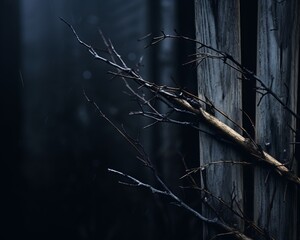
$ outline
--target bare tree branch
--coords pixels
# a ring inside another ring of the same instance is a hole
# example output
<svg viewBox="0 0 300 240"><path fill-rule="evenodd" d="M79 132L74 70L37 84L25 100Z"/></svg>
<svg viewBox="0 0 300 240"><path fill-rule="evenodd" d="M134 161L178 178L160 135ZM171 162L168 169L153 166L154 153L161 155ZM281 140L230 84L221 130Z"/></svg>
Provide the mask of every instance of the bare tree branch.
<svg viewBox="0 0 300 240"><path fill-rule="evenodd" d="M163 31L160 36L154 37L152 39L148 46L156 45L158 43L166 39L176 39L188 41L197 44L199 50L202 49L207 49L217 54L218 55L212 55L209 53L197 53L194 61L199 62L197 61L202 61L210 56L210 58L218 59L222 60L225 64L241 73L245 78L245 79L254 81L260 84L261 88L265 93L270 95L275 98L278 103L283 106L286 111L287 111L293 116L298 119L300 119L300 116L295 112L287 105L288 101L288 97L285 102L272 90L272 86L268 87L268 86L264 84L263 80L261 79L248 69L240 63L231 55L226 52L221 51L213 47L203 43L199 41L185 36L179 35L165 34ZM264 93L262 97L265 95Z"/></svg>
<svg viewBox="0 0 300 240"><path fill-rule="evenodd" d="M208 219L185 203L170 190L161 179L157 176L156 176L158 181L160 182L164 190L161 190L154 187L149 184L147 184L131 176L122 172L112 169L108 169L108 171L124 177L132 181L135 184L120 182L121 183L130 186L137 187L141 187L149 189L152 193L157 194L158 194L170 197L174 202L175 200L176 205L185 209L191 213L202 221L206 223L216 225L227 231L227 233L229 233L233 235L236 239L246 240L250 240L252 239L248 237L242 233L235 229L227 225L223 222L222 222L217 218L212 219Z"/></svg>
<svg viewBox="0 0 300 240"><path fill-rule="evenodd" d="M155 95L158 95L166 101L175 106L186 111L197 115L200 121L205 122L226 138L235 144L241 149L251 155L254 156L257 163L263 163L271 169L288 180L297 184L300 185L300 178L294 174L285 166L272 156L262 150L260 146L253 143L253 139L246 138L211 114L204 110L202 104L204 102L197 97L185 90L178 88L156 85L156 84L145 80L137 73L126 65L122 60L111 44L106 43L111 50L111 53L115 55L122 65L117 64L115 60L111 61L99 55L98 54L93 47L81 40L72 26L64 20L62 19L71 29L77 40L82 45L97 59L117 69L121 74L126 86L131 92L135 96L150 108L152 111L163 119L165 117L155 109L144 97L140 95L133 89L124 78L131 79L139 86L147 89ZM157 37L153 39L152 45L167 38L174 38L188 40L199 44L201 48L206 48L220 54L223 58L224 64L228 60L235 64L246 77L258 81L264 89L266 91L277 99L277 95L264 85L264 83L251 72L240 64L231 56L212 47L195 40L183 36L175 35L167 35L162 32L162 36ZM294 113L290 112L296 117L298 116Z"/></svg>
<svg viewBox="0 0 300 240"><path fill-rule="evenodd" d="M123 81L130 94L137 102L141 111L134 111L129 114L134 115L141 115L154 121L144 128L150 127L159 122L165 122L183 125L187 125L196 128L199 132L201 129L197 126L199 122L203 122L210 126L218 135L228 140L240 149L254 157L256 163L263 164L286 179L300 186L300 178L298 177L283 164L263 150L250 136L244 128L237 124L228 116L220 110L216 108L212 102L208 99L203 100L191 93L178 87L161 86L143 79L139 72L127 66L121 57L115 49L111 41L106 39L100 30L99 31L111 60L98 54L94 48L80 39L72 25L61 19L71 29L77 40L81 45L85 47L94 58L103 62L114 68L116 72L109 72L115 77L120 77ZM160 188L154 187L122 172L112 169L108 169L108 171L123 177L131 182L119 182L132 187L141 187L149 189L153 193L169 197L175 202L177 206L184 208L203 222L217 226L226 232L215 236L215 238L221 237L225 235L232 235L237 239L251 239L238 230L232 227L223 221L217 209L212 210L217 214L214 219L207 218L184 202L169 189L167 185L159 176L139 141L132 138L123 130L119 128L99 109L98 105L87 96L84 91L85 99L92 104L97 110L101 116L133 147L138 154L137 158L150 168L156 180L160 184ZM266 95L270 94L291 114L296 118L300 119L298 115L287 106L289 100L287 97L284 103L272 90L272 86L268 87L253 73L247 69L234 59L231 55L192 39L178 35L168 35L163 32L161 36L154 37L148 46L154 45L168 38L175 39L181 39L194 42L199 45L199 49L208 49L214 54L202 52L195 54L195 59L185 64L196 62L197 64L208 58L221 60L230 67L243 74L246 79L255 81L261 85L255 89L261 95L258 105ZM268 234L257 226L252 222L248 220L235 199L235 196L232 191L231 201L228 203L217 197L211 194L210 196L217 199L220 203L245 221L248 225L261 235L272 239ZM228 119L240 130L248 136L244 137L240 133L224 123L208 110L208 108L215 110ZM241 162L224 161L220 162L213 162L208 165L189 170L183 177L191 177L191 174L208 167L213 164L253 164L248 162ZM175 112L196 118L195 122L179 120L173 118ZM156 100L164 103L169 111L161 112L156 108ZM209 195L208 189L200 188L201 192ZM144 89L150 92L151 97L145 95L142 91ZM209 207L213 208L205 199L201 200ZM233 208L234 204L238 206L238 211ZM193 189L197 189L195 180Z"/></svg>

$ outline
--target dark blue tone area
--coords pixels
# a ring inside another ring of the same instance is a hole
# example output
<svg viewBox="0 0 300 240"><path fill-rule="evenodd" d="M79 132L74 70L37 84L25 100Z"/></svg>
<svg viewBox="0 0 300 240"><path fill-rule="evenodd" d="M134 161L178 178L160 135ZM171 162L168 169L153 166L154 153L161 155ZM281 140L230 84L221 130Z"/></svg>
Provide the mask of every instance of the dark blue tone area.
<svg viewBox="0 0 300 240"><path fill-rule="evenodd" d="M97 114L84 98L83 89L119 127L122 123L130 135L136 136L140 130L149 120L138 117L129 117L128 113L139 108L124 92L125 88L119 79L112 79L106 72L112 69L92 59L91 55L80 46L66 25L60 21L58 17L63 17L75 27L81 37L101 52L104 47L98 29L111 39L116 48L130 66L135 67L136 63L143 57L141 72L145 79L162 84L172 84L171 78L192 91L196 92L195 68L181 66L194 51L194 46L178 42L166 41L155 47L147 49L143 48L146 42L138 42L137 39L149 33L159 34L161 30L172 33L174 29L187 36L194 37L194 22L193 1L112 0L108 1L100 0L83 1L75 0L3 0L0 4L1 91L1 133L2 191L1 195L3 199L1 217L4 222L1 239L185 239L198 239L201 234L201 223L183 210L169 204L169 199L162 199L145 190L128 187L118 184L118 178L107 173L107 168L112 167L129 173L151 183L152 178L148 171L135 159L135 153L121 136ZM172 188L186 200L194 199L192 205L199 206L200 200L191 193L182 191L177 187L183 184L178 178L184 174L184 168L181 161L182 153L191 167L196 166L198 159L198 133L191 129L162 124L141 132L141 140L149 154L155 161L158 169Z"/></svg>

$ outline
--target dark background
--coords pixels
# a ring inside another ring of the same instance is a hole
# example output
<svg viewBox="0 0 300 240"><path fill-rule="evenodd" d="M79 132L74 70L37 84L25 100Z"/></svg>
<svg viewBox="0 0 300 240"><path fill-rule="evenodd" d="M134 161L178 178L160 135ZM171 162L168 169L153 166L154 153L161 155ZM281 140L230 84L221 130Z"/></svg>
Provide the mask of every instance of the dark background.
<svg viewBox="0 0 300 240"><path fill-rule="evenodd" d="M194 46L170 41L165 41L156 47L144 49L145 42L138 42L137 39L149 33L158 34L162 30L170 34L175 29L184 35L194 37L194 22L193 1L111 0L91 0L87 1L71 0L1 0L0 5L0 45L1 133L1 214L2 222L1 239L185 239L201 239L201 223L183 210L169 203L169 199L159 198L146 190L127 187L119 184L117 177L107 173L108 166L126 172L149 182L153 181L151 176L135 158L135 153L116 131L102 119L86 101L83 95L83 89L97 102L100 107L119 127L122 123L130 135L136 136L141 128L150 121L141 117L129 117L127 113L138 108L124 92L125 88L118 79L111 80L107 72L110 68L93 60L86 50L81 47L64 23L58 19L62 17L71 23L85 41L100 49L104 47L98 32L99 27L109 39L110 38L127 63L134 67L142 55L144 66L141 70L144 78L162 84L172 84L171 78L192 91L196 92L195 68L181 66L194 51ZM163 177L176 193L193 206L200 208L200 199L188 191L183 192L178 186L185 184L178 179L185 172L181 160L183 155L191 168L197 166L198 158L198 133L190 129L161 124L141 132L141 141Z"/></svg>
<svg viewBox="0 0 300 240"><path fill-rule="evenodd" d="M166 124L159 124L145 130L140 129L150 121L141 117L128 116L129 112L138 109L137 104L124 94L125 88L120 80L111 78L107 73L110 68L95 60L76 40L69 29L59 18L64 18L73 25L82 39L99 50L104 48L98 29L102 30L106 37L110 38L123 59L132 67L143 57L141 73L145 79L161 84L174 85L174 81L193 92L197 92L196 67L182 65L195 50L195 45L167 40L154 47L143 49L148 41L136 41L149 33L159 35L161 30L171 34L175 29L183 35L194 37L194 0L90 0L86 1L72 0L0 0L0 65L1 113L0 117L1 131L0 159L1 163L1 224L0 239L150 239L202 239L201 222L183 210L170 203L170 199L159 197L144 189L133 188L118 184L119 178L107 172L108 167L123 171L147 182L154 183L151 175L136 158L136 154L127 143L87 102L83 94L83 89L99 106L104 113L119 127L123 126L129 134L135 137L140 133L140 140L163 178L175 193L197 210L201 209L199 193L182 189L178 186L189 184L179 179L184 173L183 157L190 168L198 166L198 133L192 129ZM256 59L256 37L257 1L241 1L241 41L242 63L255 73ZM255 117L255 94L253 82L243 81L243 108L253 121ZM253 169L246 169L244 177L246 205L245 212L252 219ZM243 127L253 136L254 132L250 121L244 117ZM299 149L295 153L299 159Z"/></svg>

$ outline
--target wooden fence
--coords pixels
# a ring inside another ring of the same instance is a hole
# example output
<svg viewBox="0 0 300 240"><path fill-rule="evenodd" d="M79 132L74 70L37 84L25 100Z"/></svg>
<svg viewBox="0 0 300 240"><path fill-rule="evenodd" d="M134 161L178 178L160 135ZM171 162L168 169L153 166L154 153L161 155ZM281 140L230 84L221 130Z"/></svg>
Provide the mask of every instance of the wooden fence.
<svg viewBox="0 0 300 240"><path fill-rule="evenodd" d="M256 144L278 160L292 172L297 173L297 161L296 126L298 118L297 114L297 97L299 74L299 36L300 26L299 11L300 3L296 0L277 1L273 0L265 0L256 2L256 8L251 20L257 30L251 38L255 41L256 55L256 77L262 81L257 81L251 84L255 90L256 97L252 97L249 93L254 90L245 88L245 84L252 86L246 81L255 81L255 78L245 79L241 71L234 69L224 58L220 59L211 52L207 50L204 56L201 48L199 49L200 59L206 59L198 66L198 91L200 98L211 101L214 106L227 114L229 119L216 112L216 116L235 130L255 140ZM251 157L233 146L216 140L216 133L212 132L213 136L200 133L200 163L203 168L201 173L202 185L209 190L212 195L203 196L207 203L203 207L203 214L212 218L217 215L233 227L254 239L300 239L299 223L299 206L297 198L297 186L288 182L263 165L254 164L251 168L241 162L251 162ZM241 41L241 33L247 32L246 20L240 21L243 17L240 4L247 4L238 0L215 1L209 0L195 0L196 32L197 40L229 54L238 61L242 62L241 55L247 57L247 52L251 54ZM235 124L242 126L249 114L252 120L254 127L245 130L256 133L248 136ZM203 232L203 239L208 239L223 232L204 225ZM255 106L254 110L248 109L249 104ZM222 201L230 205L226 207Z"/></svg>

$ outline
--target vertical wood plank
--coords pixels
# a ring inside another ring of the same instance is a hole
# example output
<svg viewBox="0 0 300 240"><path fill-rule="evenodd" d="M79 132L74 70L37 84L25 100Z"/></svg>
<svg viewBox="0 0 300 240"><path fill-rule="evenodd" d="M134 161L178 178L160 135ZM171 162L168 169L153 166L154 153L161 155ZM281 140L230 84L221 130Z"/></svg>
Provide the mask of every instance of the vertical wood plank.
<svg viewBox="0 0 300 240"><path fill-rule="evenodd" d="M208 0L196 0L195 5L196 37L199 41L231 54L238 60L240 60L240 7L239 0L218 1ZM221 109L237 123L242 125L242 118L240 110L241 106L241 84L238 73L227 66L220 60L207 59L199 65L197 70L198 84L198 93L201 98L207 97L217 108ZM202 183L214 196L219 197L230 204L233 197L236 197L232 207L237 210L237 208L243 209L242 189L243 183L242 167L237 165L225 164L213 164L203 170L202 175L203 179ZM206 165L212 162L229 161L240 161L239 157L231 147L218 141L207 134L200 133L200 162L201 166ZM207 201L227 223L241 230L243 227L243 222L217 201L206 195ZM217 233L208 226L204 226L204 239L209 239ZM211 218L215 217L215 213L209 209L206 205L203 205L203 214ZM221 116L216 115L227 124L237 130L233 124Z"/></svg>
<svg viewBox="0 0 300 240"><path fill-rule="evenodd" d="M297 87L299 59L299 1L295 0L283 1L266 0L258 2L258 27L257 74L263 81L268 86L279 96L282 101L287 101L288 106L295 111L297 102ZM256 223L267 231L272 236L279 240L290 239L296 239L297 205L297 200L296 187L288 184L277 176L274 176L264 169L256 168L254 176L254 219ZM295 119L272 97L268 95L261 99L261 95L257 93L257 103L260 103L256 111L256 137L259 144L268 152L282 162L296 171L295 164L290 164L294 159L294 147L290 144L295 138L290 128L295 128Z"/></svg>

